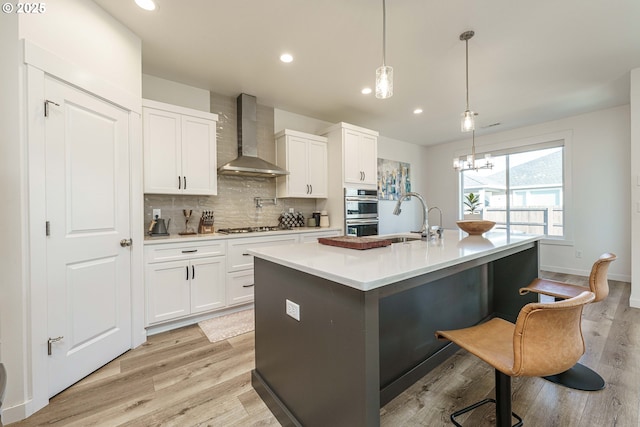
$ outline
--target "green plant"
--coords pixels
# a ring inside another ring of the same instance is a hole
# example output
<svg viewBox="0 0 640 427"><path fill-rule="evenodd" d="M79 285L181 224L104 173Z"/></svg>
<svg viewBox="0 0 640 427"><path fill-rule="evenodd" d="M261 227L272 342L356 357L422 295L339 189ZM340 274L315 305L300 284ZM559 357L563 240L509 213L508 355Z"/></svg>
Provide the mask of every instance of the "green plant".
<svg viewBox="0 0 640 427"><path fill-rule="evenodd" d="M479 195L471 192L465 195L464 198L463 202L466 207L466 211L471 214L478 213L480 204L481 204Z"/></svg>

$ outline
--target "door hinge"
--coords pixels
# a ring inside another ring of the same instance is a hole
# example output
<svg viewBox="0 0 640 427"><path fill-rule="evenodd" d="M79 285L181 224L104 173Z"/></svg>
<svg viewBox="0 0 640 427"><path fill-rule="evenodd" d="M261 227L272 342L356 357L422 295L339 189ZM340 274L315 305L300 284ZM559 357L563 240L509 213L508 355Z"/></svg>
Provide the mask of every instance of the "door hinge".
<svg viewBox="0 0 640 427"><path fill-rule="evenodd" d="M62 336L58 336L60 337L53 338L49 338L47 342L47 351L49 356L52 355L52 344L56 342L61 341L64 337Z"/></svg>
<svg viewBox="0 0 640 427"><path fill-rule="evenodd" d="M49 109L49 104L52 104L56 106L60 106L59 104L53 101L49 100L45 100L44 103L44 117L48 117Z"/></svg>
<svg viewBox="0 0 640 427"><path fill-rule="evenodd" d="M46 236L50 236L50 222L48 221L46 221L45 228Z"/></svg>

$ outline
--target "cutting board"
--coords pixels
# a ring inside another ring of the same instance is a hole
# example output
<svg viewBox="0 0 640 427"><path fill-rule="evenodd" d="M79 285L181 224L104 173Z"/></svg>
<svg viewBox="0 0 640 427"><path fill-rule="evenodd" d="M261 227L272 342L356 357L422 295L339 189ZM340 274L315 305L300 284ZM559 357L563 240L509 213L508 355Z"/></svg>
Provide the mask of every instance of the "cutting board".
<svg viewBox="0 0 640 427"><path fill-rule="evenodd" d="M377 238L346 236L342 236L340 237L318 238L318 242L322 244L327 245L360 250L370 249L379 247L383 247L391 245L391 240Z"/></svg>

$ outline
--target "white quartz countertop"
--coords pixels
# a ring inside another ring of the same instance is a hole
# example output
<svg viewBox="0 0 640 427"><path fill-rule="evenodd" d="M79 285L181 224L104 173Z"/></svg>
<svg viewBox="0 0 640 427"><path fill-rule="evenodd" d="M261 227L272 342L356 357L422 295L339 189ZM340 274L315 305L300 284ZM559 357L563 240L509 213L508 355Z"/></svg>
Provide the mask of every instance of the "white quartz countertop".
<svg viewBox="0 0 640 427"><path fill-rule="evenodd" d="M538 235L508 234L502 231L488 232L481 236L470 236L459 230L445 230L442 239L429 241L415 240L402 243L396 243L386 247L363 250L350 249L313 243L285 245L250 249L249 253L257 257L364 291L370 290L403 280L459 264L523 245L537 241L543 237ZM416 237L415 234L407 233L403 235ZM392 236L400 236L404 234L393 234ZM381 238L389 236L375 236Z"/></svg>
<svg viewBox="0 0 640 427"><path fill-rule="evenodd" d="M144 245L164 244L169 243L196 242L221 239L233 239L255 237L262 237L282 235L308 233L318 233L328 231L339 231L340 227L294 227L296 228L281 230L244 233L232 233L228 234L222 233L217 233L186 235L172 234L168 236L145 236L144 241Z"/></svg>

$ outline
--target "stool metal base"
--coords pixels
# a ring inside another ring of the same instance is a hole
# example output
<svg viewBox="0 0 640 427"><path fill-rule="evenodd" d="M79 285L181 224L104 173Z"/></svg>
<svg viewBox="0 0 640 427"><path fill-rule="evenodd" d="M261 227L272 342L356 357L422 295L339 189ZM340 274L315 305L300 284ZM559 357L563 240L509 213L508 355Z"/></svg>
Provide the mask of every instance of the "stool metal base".
<svg viewBox="0 0 640 427"><path fill-rule="evenodd" d="M461 415L477 408L487 403L491 402L496 404L496 427L519 427L523 425L523 419L511 411L511 377L495 369L495 373L496 399L487 398L451 414L450 418L453 424L458 427L464 427L456 422L455 418ZM511 426L512 416L519 420L515 425Z"/></svg>
<svg viewBox="0 0 640 427"><path fill-rule="evenodd" d="M477 408L487 403L496 403L496 400L491 398L487 398L485 399L451 414L450 418L453 424L458 427L464 427L456 421L455 418L461 415ZM510 414L519 421L511 427L521 427L523 424L523 419L513 412Z"/></svg>
<svg viewBox="0 0 640 427"><path fill-rule="evenodd" d="M591 369L579 363L578 363L566 371L558 374L544 377L543 378L554 383L562 385L572 389L587 391L596 391L604 389L605 385L604 379L597 373Z"/></svg>

